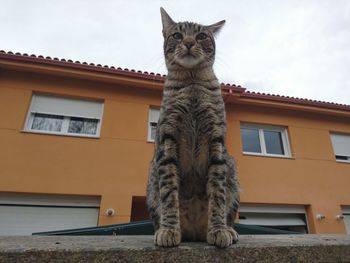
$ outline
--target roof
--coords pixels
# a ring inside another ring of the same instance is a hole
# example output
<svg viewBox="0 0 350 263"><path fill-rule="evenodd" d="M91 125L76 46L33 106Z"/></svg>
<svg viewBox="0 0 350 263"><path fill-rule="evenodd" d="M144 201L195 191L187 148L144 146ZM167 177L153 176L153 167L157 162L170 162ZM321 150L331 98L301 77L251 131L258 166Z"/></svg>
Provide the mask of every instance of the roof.
<svg viewBox="0 0 350 263"><path fill-rule="evenodd" d="M91 63L69 60L71 59L61 59L54 57L54 58L46 56L32 54L8 52L0 50L0 61L4 60L29 64L60 67L78 70L82 70L97 73L101 73L115 76L131 78L146 81L152 81L153 84L157 83L160 88L166 77L167 76L156 73L131 69ZM265 103L269 103L286 104L298 106L299 105L309 107L345 111L347 116L350 111L350 105L300 98L264 93L252 92L238 85L221 83L222 91L229 96L233 94L233 102L238 96L240 100L248 103L253 101L257 101Z"/></svg>

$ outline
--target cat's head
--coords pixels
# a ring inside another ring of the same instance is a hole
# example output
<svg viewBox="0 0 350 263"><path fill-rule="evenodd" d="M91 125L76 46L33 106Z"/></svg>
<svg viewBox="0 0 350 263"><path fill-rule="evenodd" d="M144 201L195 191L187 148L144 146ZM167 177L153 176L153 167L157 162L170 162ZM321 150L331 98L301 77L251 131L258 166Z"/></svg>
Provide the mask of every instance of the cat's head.
<svg viewBox="0 0 350 263"><path fill-rule="evenodd" d="M208 67L213 65L215 57L215 43L214 36L218 33L225 23L225 19L212 25L206 26L190 22L183 22L175 23L162 7L161 8L161 13L163 29L164 43L164 51L165 59L168 70L185 69L194 69Z"/></svg>

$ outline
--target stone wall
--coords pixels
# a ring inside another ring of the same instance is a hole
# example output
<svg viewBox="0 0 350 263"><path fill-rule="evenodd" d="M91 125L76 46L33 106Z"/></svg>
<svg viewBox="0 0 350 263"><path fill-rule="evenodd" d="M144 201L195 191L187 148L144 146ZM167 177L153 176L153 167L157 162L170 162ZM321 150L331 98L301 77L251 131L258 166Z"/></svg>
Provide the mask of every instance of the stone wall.
<svg viewBox="0 0 350 263"><path fill-rule="evenodd" d="M218 249L203 243L183 243L177 248L159 248L154 246L152 236L50 236L0 237L0 262L101 262L199 262L203 263L222 262L350 262L350 235L261 235L251 236L240 236L240 242L226 249Z"/></svg>

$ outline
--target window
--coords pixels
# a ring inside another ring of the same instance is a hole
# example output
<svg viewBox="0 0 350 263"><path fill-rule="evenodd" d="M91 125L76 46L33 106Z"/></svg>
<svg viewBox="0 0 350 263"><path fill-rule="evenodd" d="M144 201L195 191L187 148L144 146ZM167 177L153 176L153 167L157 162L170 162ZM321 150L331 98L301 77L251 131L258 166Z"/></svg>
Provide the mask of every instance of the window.
<svg viewBox="0 0 350 263"><path fill-rule="evenodd" d="M148 132L148 141L153 142L154 142L156 133L157 125L159 117L159 109L151 108L150 107L149 114Z"/></svg>
<svg viewBox="0 0 350 263"><path fill-rule="evenodd" d="M350 164L350 135L340 134L331 133L330 135L336 159L339 162L349 162Z"/></svg>
<svg viewBox="0 0 350 263"><path fill-rule="evenodd" d="M243 147L243 152L247 154L261 155L270 156L282 156L289 157L290 153L287 132L286 128L273 126L263 126L248 124L241 124L241 136Z"/></svg>
<svg viewBox="0 0 350 263"><path fill-rule="evenodd" d="M245 204L241 204L239 208L239 215L240 223L247 225L253 225L273 228L277 229L290 231L304 233L308 233L308 231L305 208L304 206L292 205L261 205Z"/></svg>
<svg viewBox="0 0 350 263"><path fill-rule="evenodd" d="M28 116L25 127L25 131L28 131L42 133L57 134L78 136L97 137L99 136L103 108L103 102L85 100L81 100L59 97L34 94L32 100Z"/></svg>

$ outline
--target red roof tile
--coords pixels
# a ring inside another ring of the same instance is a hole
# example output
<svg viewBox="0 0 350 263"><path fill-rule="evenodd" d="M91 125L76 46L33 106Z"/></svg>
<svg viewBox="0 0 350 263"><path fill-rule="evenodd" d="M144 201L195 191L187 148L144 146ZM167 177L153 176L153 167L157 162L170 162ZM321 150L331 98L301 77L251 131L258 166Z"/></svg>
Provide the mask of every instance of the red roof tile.
<svg viewBox="0 0 350 263"><path fill-rule="evenodd" d="M336 103L332 102L328 102L309 99L303 98L299 98L287 96L272 94L271 94L256 92L245 91L241 96L241 97L250 98L255 98L269 100L284 102L297 104L301 104L313 106L323 107L337 109L350 111L350 105Z"/></svg>
<svg viewBox="0 0 350 263"><path fill-rule="evenodd" d="M37 55L24 53L23 54L16 52L16 53L9 51L0 50L0 58L4 58L16 60L60 66L77 68L114 74L120 74L132 77L140 78L163 82L165 79L166 75L162 75L158 73L137 70L111 66L84 62L55 58L57 57L52 58L48 56ZM248 98L266 100L289 103L334 109L341 110L350 111L350 105L308 99L291 97L287 96L264 93L247 91L246 89L238 85L221 83L222 90L230 91L239 94L240 97L244 98Z"/></svg>
<svg viewBox="0 0 350 263"><path fill-rule="evenodd" d="M25 53L23 54L19 53L7 52L3 50L0 50L0 57L17 60L28 61L36 63L41 63L50 65L67 66L86 69L90 70L101 71L108 73L114 73L125 74L130 75L131 72L133 76L138 77L154 80L164 81L166 75L156 74L152 72L151 73L139 71L133 69L121 68L120 67L116 68L112 66L90 63L70 60L49 57L49 56L45 57L41 55L35 55L33 54L29 55Z"/></svg>

